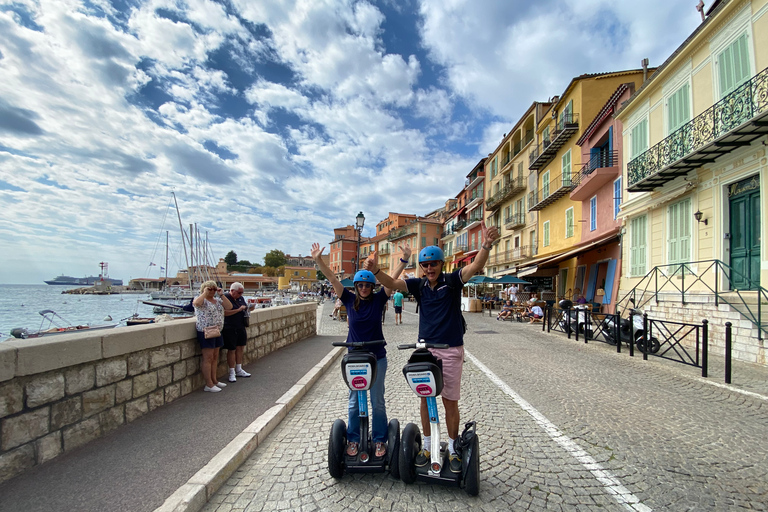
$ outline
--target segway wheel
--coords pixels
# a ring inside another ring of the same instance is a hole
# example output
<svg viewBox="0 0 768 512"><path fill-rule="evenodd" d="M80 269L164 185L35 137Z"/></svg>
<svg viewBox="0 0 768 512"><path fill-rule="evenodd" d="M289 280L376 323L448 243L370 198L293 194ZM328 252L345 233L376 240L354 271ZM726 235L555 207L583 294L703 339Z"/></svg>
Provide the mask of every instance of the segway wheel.
<svg viewBox="0 0 768 512"><path fill-rule="evenodd" d="M334 421L331 430L328 448L328 467L330 475L334 478L339 479L343 477L344 471L344 454L346 447L346 426L344 420L338 419Z"/></svg>
<svg viewBox="0 0 768 512"><path fill-rule="evenodd" d="M466 463L463 468L464 472L464 488L466 493L471 496L477 496L479 492L480 469L479 464L479 438L475 435L463 456Z"/></svg>
<svg viewBox="0 0 768 512"><path fill-rule="evenodd" d="M403 431L401 442L401 448L399 456L399 471L401 480L407 484L413 484L416 480L416 468L415 463L416 457L421 447L421 436L420 431L417 425L413 423L409 423Z"/></svg>
<svg viewBox="0 0 768 512"><path fill-rule="evenodd" d="M391 476L396 479L400 478L399 460L400 438L400 431L399 422L396 418L389 421L388 428L388 437L387 448L388 464Z"/></svg>

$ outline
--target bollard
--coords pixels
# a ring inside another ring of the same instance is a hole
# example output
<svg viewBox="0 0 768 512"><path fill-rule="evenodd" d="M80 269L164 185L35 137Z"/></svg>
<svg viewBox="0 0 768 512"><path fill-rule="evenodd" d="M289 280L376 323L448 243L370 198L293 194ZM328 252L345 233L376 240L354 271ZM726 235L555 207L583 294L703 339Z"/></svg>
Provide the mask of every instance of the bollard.
<svg viewBox="0 0 768 512"><path fill-rule="evenodd" d="M634 310L631 308L629 317L630 325L630 336L629 334L630 340L629 345L630 357L634 357L634 338L633 334L634 326Z"/></svg>
<svg viewBox="0 0 768 512"><path fill-rule="evenodd" d="M643 313L643 351L642 349L643 354L643 360L648 360L648 354L650 346L648 327L648 322L647 313Z"/></svg>
<svg viewBox="0 0 768 512"><path fill-rule="evenodd" d="M617 340L617 353L621 353L621 344L619 324L620 320L620 316L618 308L615 310L614 325L614 331L615 335L614 339Z"/></svg>
<svg viewBox="0 0 768 512"><path fill-rule="evenodd" d="M725 383L730 385L731 381L731 361L732 339L732 322L726 322L725 325Z"/></svg>
<svg viewBox="0 0 768 512"><path fill-rule="evenodd" d="M547 333L551 333L551 319L553 307L551 305L546 307L547 312L546 317L547 315L547 323L546 321L547 329Z"/></svg>
<svg viewBox="0 0 768 512"><path fill-rule="evenodd" d="M702 377L705 378L707 377L708 369L708 320L703 318L702 325Z"/></svg>

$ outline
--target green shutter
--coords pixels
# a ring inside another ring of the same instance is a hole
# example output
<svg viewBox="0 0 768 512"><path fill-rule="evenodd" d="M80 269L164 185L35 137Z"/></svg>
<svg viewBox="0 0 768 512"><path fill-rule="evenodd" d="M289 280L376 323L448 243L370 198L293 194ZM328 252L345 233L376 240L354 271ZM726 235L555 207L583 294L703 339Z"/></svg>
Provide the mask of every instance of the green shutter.
<svg viewBox="0 0 768 512"><path fill-rule="evenodd" d="M633 276L641 276L645 274L646 270L646 215L632 220L630 226L630 274Z"/></svg>
<svg viewBox="0 0 768 512"><path fill-rule="evenodd" d="M671 133L678 129L690 120L689 89L690 85L686 83L675 92L668 100L668 120L669 132Z"/></svg>
<svg viewBox="0 0 768 512"><path fill-rule="evenodd" d="M542 177L542 196L540 200L546 199L550 194L550 179L549 181L550 172L546 171Z"/></svg>
<svg viewBox="0 0 768 512"><path fill-rule="evenodd" d="M573 209L569 208L566 212L566 238L574 237L573 236L574 227L573 222Z"/></svg>
<svg viewBox="0 0 768 512"><path fill-rule="evenodd" d="M562 160L562 186L570 186L571 180L571 151L569 150L563 155Z"/></svg>
<svg viewBox="0 0 768 512"><path fill-rule="evenodd" d="M550 234L550 226L549 221L545 222L543 226L544 230L543 235L543 246L549 246Z"/></svg>
<svg viewBox="0 0 768 512"><path fill-rule="evenodd" d="M750 78L750 71L748 45L748 38L745 32L740 37L724 50L719 55L717 59L718 63L720 91L721 98L730 93Z"/></svg>
<svg viewBox="0 0 768 512"><path fill-rule="evenodd" d="M668 242L668 263L672 264L689 262L691 254L691 232L692 228L691 199L686 199L669 207L669 216L668 223L669 227Z"/></svg>
<svg viewBox="0 0 768 512"><path fill-rule="evenodd" d="M649 120L645 119L633 128L631 132L631 152L630 159L635 158L648 149L647 126Z"/></svg>

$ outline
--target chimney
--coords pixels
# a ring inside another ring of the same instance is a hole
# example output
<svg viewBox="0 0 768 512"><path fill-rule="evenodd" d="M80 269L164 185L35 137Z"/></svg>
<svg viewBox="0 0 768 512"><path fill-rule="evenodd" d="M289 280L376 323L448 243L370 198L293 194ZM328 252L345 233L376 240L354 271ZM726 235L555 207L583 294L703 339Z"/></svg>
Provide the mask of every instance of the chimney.
<svg viewBox="0 0 768 512"><path fill-rule="evenodd" d="M646 80L647 82L648 70L649 60L648 58L644 58L641 62L642 67L643 71L643 84Z"/></svg>
<svg viewBox="0 0 768 512"><path fill-rule="evenodd" d="M697 11L699 11L701 16L702 22L706 21L705 20L704 5L705 7L703 0L699 0L699 2L696 6Z"/></svg>

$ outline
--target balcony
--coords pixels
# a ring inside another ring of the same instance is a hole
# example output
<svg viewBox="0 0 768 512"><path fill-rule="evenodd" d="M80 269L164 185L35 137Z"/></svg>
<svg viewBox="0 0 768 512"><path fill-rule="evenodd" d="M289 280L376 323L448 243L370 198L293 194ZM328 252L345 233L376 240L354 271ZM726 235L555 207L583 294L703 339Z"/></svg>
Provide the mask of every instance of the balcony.
<svg viewBox="0 0 768 512"><path fill-rule="evenodd" d="M575 201L584 201L595 195L600 188L611 181L619 177L621 171L619 166L618 153L615 149L614 151L604 152L594 154L590 159L572 179L573 190L570 195L570 198Z"/></svg>
<svg viewBox="0 0 768 512"><path fill-rule="evenodd" d="M450 229L447 229L441 233L441 239L445 239L454 235L455 235L455 231L453 229L449 228Z"/></svg>
<svg viewBox="0 0 768 512"><path fill-rule="evenodd" d="M528 203L529 205L529 211L538 211L543 209L569 193L573 188L572 180L570 175L560 176L555 178L549 182L548 186L536 191L529 193Z"/></svg>
<svg viewBox="0 0 768 512"><path fill-rule="evenodd" d="M483 219L483 213L476 211L471 214L468 219L466 228L469 229L475 227L481 223Z"/></svg>
<svg viewBox="0 0 768 512"><path fill-rule="evenodd" d="M532 151L529 157L529 169L534 170L540 170L548 164L565 144L572 135L577 132L579 127L578 114L570 113L559 118L554 131L550 135L549 140L545 140Z"/></svg>
<svg viewBox="0 0 768 512"><path fill-rule="evenodd" d="M405 226L407 227L402 227L395 230L389 232L389 233L386 239L390 241L398 239L410 234L411 233L410 226Z"/></svg>
<svg viewBox="0 0 768 512"><path fill-rule="evenodd" d="M468 244L457 244L453 247L455 247L454 254L458 254L466 252L468 248Z"/></svg>
<svg viewBox="0 0 768 512"><path fill-rule="evenodd" d="M454 224L453 231L455 233L465 228L467 224L466 220L459 220Z"/></svg>
<svg viewBox="0 0 768 512"><path fill-rule="evenodd" d="M505 229L510 230L522 227L526 225L525 213L516 213L504 219Z"/></svg>
<svg viewBox="0 0 768 512"><path fill-rule="evenodd" d="M378 255L386 255L390 254L390 249L389 244L386 244L386 246L382 248L379 248L378 253Z"/></svg>
<svg viewBox="0 0 768 512"><path fill-rule="evenodd" d="M504 201L525 190L525 183L522 176L519 176L511 180L502 187L500 189L497 193L489 197L486 203L486 210L490 213L499 208Z"/></svg>
<svg viewBox="0 0 768 512"><path fill-rule="evenodd" d="M688 172L731 152L739 147L745 146L768 133L768 67L654 146L627 163L628 187L629 192L652 191L679 176L686 176Z"/></svg>

